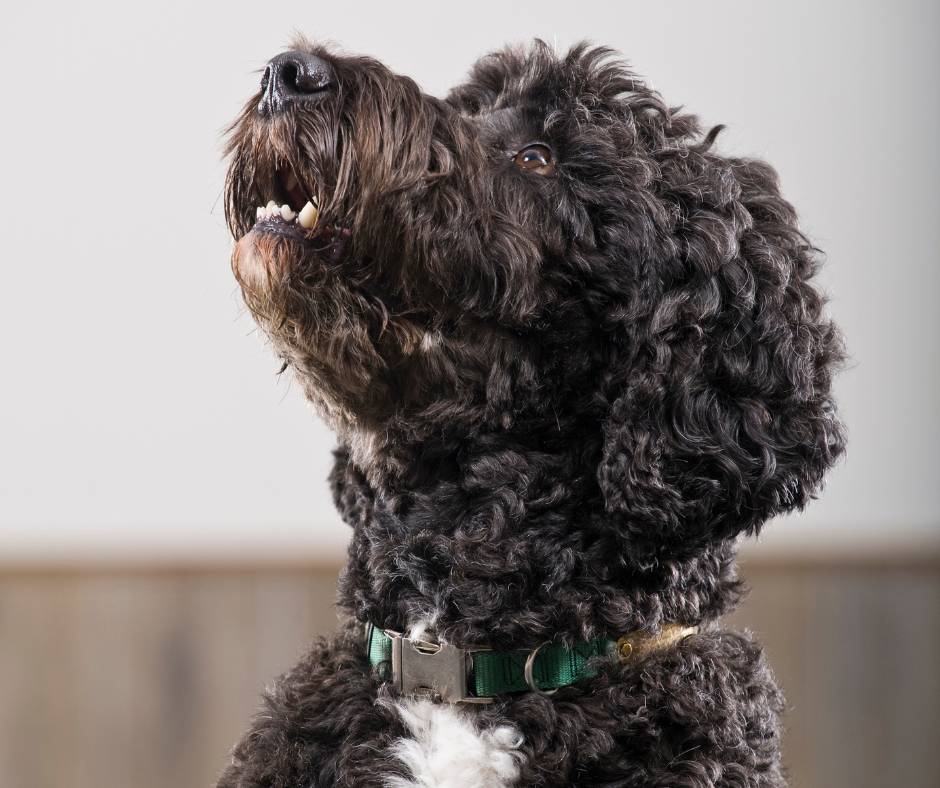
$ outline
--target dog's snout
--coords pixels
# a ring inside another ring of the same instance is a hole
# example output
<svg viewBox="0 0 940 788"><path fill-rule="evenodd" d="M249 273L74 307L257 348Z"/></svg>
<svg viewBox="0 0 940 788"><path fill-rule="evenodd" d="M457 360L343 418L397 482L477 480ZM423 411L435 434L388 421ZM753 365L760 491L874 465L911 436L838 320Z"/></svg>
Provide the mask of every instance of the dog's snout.
<svg viewBox="0 0 940 788"><path fill-rule="evenodd" d="M282 111L291 104L309 103L318 101L334 90L336 86L334 69L326 60L315 55L296 50L292 50L281 54L270 60L265 68L261 83L262 97L258 107L259 114L270 116Z"/></svg>

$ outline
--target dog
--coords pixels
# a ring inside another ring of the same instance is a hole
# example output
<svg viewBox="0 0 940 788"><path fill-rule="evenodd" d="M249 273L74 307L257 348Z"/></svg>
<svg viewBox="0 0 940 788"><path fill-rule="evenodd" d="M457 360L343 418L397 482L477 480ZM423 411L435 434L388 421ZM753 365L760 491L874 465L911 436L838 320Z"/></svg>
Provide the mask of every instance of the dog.
<svg viewBox="0 0 940 788"><path fill-rule="evenodd" d="M718 623L743 595L734 562L738 536L756 534L769 518L806 506L845 447L830 385L845 353L814 277L821 262L767 163L717 152L718 126L705 133L695 115L670 107L609 49L583 43L561 54L542 42L490 53L442 100L378 63L301 40L268 63L261 84L230 129L225 213L236 244L231 264L248 308L315 409L339 436L330 484L339 511L352 530L348 562L338 584L344 623L274 684L218 784L224 788L311 786L735 786L783 786L778 722L783 700L757 642Z"/></svg>

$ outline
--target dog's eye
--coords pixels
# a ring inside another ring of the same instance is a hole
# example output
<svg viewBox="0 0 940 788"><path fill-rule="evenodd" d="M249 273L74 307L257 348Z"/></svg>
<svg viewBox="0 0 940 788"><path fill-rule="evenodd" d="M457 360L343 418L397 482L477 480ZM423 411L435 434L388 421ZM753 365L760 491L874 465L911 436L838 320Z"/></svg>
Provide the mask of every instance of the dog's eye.
<svg viewBox="0 0 940 788"><path fill-rule="evenodd" d="M525 147L516 153L513 158L514 163L523 170L534 172L540 175L550 175L554 173L555 167L552 151L544 144L534 144Z"/></svg>

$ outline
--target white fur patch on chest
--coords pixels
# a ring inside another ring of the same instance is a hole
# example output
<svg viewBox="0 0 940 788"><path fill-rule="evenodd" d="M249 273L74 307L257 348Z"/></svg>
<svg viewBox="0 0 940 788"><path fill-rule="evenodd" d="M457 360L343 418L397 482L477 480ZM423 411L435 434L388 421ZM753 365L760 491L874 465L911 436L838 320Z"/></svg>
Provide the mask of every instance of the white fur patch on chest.
<svg viewBox="0 0 940 788"><path fill-rule="evenodd" d="M510 788L519 777L519 765L524 757L519 750L523 740L521 733L510 724L481 730L470 714L456 706L423 700L403 700L394 705L413 738L401 738L395 744L391 753L409 769L412 778L388 777L384 783L392 788Z"/></svg>

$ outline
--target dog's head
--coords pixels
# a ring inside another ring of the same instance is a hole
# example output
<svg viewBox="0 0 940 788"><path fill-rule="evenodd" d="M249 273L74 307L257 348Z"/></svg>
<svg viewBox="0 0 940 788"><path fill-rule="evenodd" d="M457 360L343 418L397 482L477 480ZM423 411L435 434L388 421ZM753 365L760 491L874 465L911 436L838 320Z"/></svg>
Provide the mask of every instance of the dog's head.
<svg viewBox="0 0 940 788"><path fill-rule="evenodd" d="M439 100L373 60L339 55L302 41L267 65L260 87L232 128L226 206L237 245L232 264L249 308L311 400L340 433L367 474L393 473L395 444L473 440L566 458L565 473L617 532L624 554L640 565L757 529L769 517L807 503L844 442L830 395L830 375L841 358L839 335L823 313L824 301L811 282L818 263L768 165L718 154L694 117L671 109L606 50L579 45L561 58L542 43L481 58L466 83Z"/></svg>

